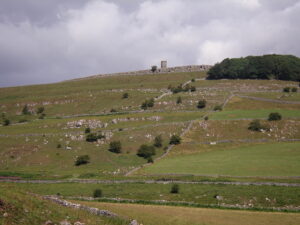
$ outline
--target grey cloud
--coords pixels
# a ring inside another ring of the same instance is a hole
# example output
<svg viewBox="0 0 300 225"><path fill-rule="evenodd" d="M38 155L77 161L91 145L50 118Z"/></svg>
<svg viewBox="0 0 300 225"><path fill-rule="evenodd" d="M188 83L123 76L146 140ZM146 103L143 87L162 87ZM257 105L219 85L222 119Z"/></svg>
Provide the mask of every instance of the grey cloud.
<svg viewBox="0 0 300 225"><path fill-rule="evenodd" d="M77 0L45 0L41 1L29 0L2 0L0 4L0 86L7 86L24 84L53 82L92 74L124 71L147 68L154 64L158 64L161 59L168 59L170 66L189 64L212 64L226 57L237 57L255 54L278 53L300 55L300 49L297 44L300 36L298 25L300 10L300 1L289 0L285 1L273 0L213 0L207 1L185 0L148 0L140 1L136 0L128 1L116 0L112 1L96 0L83 1Z"/></svg>

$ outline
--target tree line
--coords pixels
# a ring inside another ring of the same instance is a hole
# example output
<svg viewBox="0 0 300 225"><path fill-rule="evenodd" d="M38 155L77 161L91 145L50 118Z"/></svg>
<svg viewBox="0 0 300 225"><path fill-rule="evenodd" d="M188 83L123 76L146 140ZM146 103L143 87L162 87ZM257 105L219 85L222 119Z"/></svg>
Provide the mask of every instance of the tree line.
<svg viewBox="0 0 300 225"><path fill-rule="evenodd" d="M278 55L273 54L273 55L254 56L250 56L243 58L226 58L220 63L215 64L208 72L208 76L207 79L274 79L283 80L300 81L300 58L292 55Z"/></svg>

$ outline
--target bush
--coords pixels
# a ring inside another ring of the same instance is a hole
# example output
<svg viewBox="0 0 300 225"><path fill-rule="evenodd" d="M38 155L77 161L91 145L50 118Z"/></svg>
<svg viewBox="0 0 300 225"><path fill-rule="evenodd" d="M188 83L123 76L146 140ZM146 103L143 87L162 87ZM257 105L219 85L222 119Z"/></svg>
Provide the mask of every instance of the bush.
<svg viewBox="0 0 300 225"><path fill-rule="evenodd" d="M153 107L154 105L154 98L150 98L152 99L146 100L146 101L142 103L141 108L145 110L149 107Z"/></svg>
<svg viewBox="0 0 300 225"><path fill-rule="evenodd" d="M199 100L197 105L198 106L196 107L200 109L205 108L206 104L206 100L204 98L203 100Z"/></svg>
<svg viewBox="0 0 300 225"><path fill-rule="evenodd" d="M121 153L122 148L121 143L120 141L112 141L113 142L110 142L108 151L109 150L110 152L117 153Z"/></svg>
<svg viewBox="0 0 300 225"><path fill-rule="evenodd" d="M283 92L288 92L286 93L290 92L290 87L285 87L284 89L283 87Z"/></svg>
<svg viewBox="0 0 300 225"><path fill-rule="evenodd" d="M205 116L204 119L205 120L207 121L209 118L208 116Z"/></svg>
<svg viewBox="0 0 300 225"><path fill-rule="evenodd" d="M170 193L175 194L179 193L179 185L177 184L173 184L171 188L171 189Z"/></svg>
<svg viewBox="0 0 300 225"><path fill-rule="evenodd" d="M196 87L195 86L191 86L190 90L191 92L195 92L196 91Z"/></svg>
<svg viewBox="0 0 300 225"><path fill-rule="evenodd" d="M159 135L155 137L154 142L154 146L158 148L162 147L162 144L163 140L161 135Z"/></svg>
<svg viewBox="0 0 300 225"><path fill-rule="evenodd" d="M268 130L267 131L271 128L267 127L269 126L263 125L260 123L260 120L256 119L251 122L250 123L248 129L254 131Z"/></svg>
<svg viewBox="0 0 300 225"><path fill-rule="evenodd" d="M291 92L295 92L293 93L297 92L297 88L295 87L294 86L291 90Z"/></svg>
<svg viewBox="0 0 300 225"><path fill-rule="evenodd" d="M113 108L109 111L112 113L118 112L117 111L117 110Z"/></svg>
<svg viewBox="0 0 300 225"><path fill-rule="evenodd" d="M173 145L177 145L181 143L181 137L178 135L172 135L170 139L170 142L169 143Z"/></svg>
<svg viewBox="0 0 300 225"><path fill-rule="evenodd" d="M88 126L85 130L86 135L87 134L91 132L91 130Z"/></svg>
<svg viewBox="0 0 300 225"><path fill-rule="evenodd" d="M10 124L11 123L9 119L4 119L3 122L3 126L9 126Z"/></svg>
<svg viewBox="0 0 300 225"><path fill-rule="evenodd" d="M75 166L78 166L90 163L90 157L87 155L81 155L83 156L78 156L75 162Z"/></svg>
<svg viewBox="0 0 300 225"><path fill-rule="evenodd" d="M180 95L177 99L176 103L179 104L183 103L182 102L182 99Z"/></svg>
<svg viewBox="0 0 300 225"><path fill-rule="evenodd" d="M37 114L40 114L44 112L45 108L42 106L40 107L38 107L37 112Z"/></svg>
<svg viewBox="0 0 300 225"><path fill-rule="evenodd" d="M30 114L27 104L23 107L22 112L22 114L25 115L29 115Z"/></svg>
<svg viewBox="0 0 300 225"><path fill-rule="evenodd" d="M122 98L125 99L129 97L129 94L127 92L123 94Z"/></svg>
<svg viewBox="0 0 300 225"><path fill-rule="evenodd" d="M216 111L222 111L222 106L220 105L216 105L213 110Z"/></svg>
<svg viewBox="0 0 300 225"><path fill-rule="evenodd" d="M86 139L87 142L95 142L99 139L101 139L105 138L105 136L101 134L92 133L88 133L90 134L87 134Z"/></svg>
<svg viewBox="0 0 300 225"><path fill-rule="evenodd" d="M17 122L20 123L24 123L29 121L26 119L21 119Z"/></svg>
<svg viewBox="0 0 300 225"><path fill-rule="evenodd" d="M152 157L150 156L147 161L147 163L154 163L154 161Z"/></svg>
<svg viewBox="0 0 300 225"><path fill-rule="evenodd" d="M191 82L195 82L195 79L193 78L192 77Z"/></svg>
<svg viewBox="0 0 300 225"><path fill-rule="evenodd" d="M41 116L37 117L40 119L44 119L44 118L46 115L47 114L43 113L39 115Z"/></svg>
<svg viewBox="0 0 300 225"><path fill-rule="evenodd" d="M140 157L146 158L147 159L156 154L155 151L155 150L154 146L150 145L143 144L143 146L142 144L138 150L137 155Z"/></svg>
<svg viewBox="0 0 300 225"><path fill-rule="evenodd" d="M60 143L58 145L57 143L57 148L61 148L62 147Z"/></svg>
<svg viewBox="0 0 300 225"><path fill-rule="evenodd" d="M100 189L95 189L93 193L93 197L96 198L102 197L102 190Z"/></svg>
<svg viewBox="0 0 300 225"><path fill-rule="evenodd" d="M268 119L270 121L274 121L283 119L282 118L282 117L280 113L274 112L276 113L270 113Z"/></svg>

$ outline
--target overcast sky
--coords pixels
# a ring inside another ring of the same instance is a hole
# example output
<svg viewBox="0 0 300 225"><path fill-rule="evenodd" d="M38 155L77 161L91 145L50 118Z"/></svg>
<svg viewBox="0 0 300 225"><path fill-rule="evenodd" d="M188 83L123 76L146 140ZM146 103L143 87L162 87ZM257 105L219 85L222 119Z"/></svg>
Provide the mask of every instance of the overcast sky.
<svg viewBox="0 0 300 225"><path fill-rule="evenodd" d="M161 59L167 59L169 66L197 64L213 64L227 57L236 57L274 53L300 55L300 0L126 0L0 0L0 86L9 86L53 82L96 74L118 72L150 68L151 65L159 65Z"/></svg>

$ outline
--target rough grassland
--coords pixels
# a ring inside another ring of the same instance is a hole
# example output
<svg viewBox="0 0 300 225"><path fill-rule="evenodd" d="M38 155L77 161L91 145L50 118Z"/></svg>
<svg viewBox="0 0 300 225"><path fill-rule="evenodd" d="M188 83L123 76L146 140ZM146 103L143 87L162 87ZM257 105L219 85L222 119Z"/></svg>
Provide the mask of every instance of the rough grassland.
<svg viewBox="0 0 300 225"><path fill-rule="evenodd" d="M100 203L90 202L92 203L84 202L79 202L94 207L101 207L113 211L129 218L135 218L141 223L149 225L230 225L270 225L294 225L300 223L300 215L298 214L258 212L236 211L229 210L209 209L190 208L166 206L137 205L133 204Z"/></svg>
<svg viewBox="0 0 300 225"><path fill-rule="evenodd" d="M91 214L84 211L66 208L51 202L43 200L41 198L32 196L18 189L11 185L0 184L0 203L0 224L7 225L37 225L44 224L48 221L52 221L53 224L58 224L63 221L66 220L73 224L77 221L87 224L92 225L98 225L103 224L108 225L124 225L130 223L126 220L118 219L111 219L103 217L91 215ZM7 216L3 216L6 212Z"/></svg>
<svg viewBox="0 0 300 225"><path fill-rule="evenodd" d="M178 155L162 159L151 166L144 168L144 172L152 174L194 174L244 176L299 176L300 166L299 162L300 158L300 142L294 143L283 143L261 144L243 147L232 147L228 148L224 145L215 150L202 152L201 149L202 145L195 146L199 153L186 155ZM185 146L180 146L184 153Z"/></svg>

